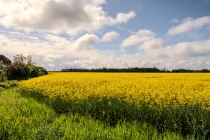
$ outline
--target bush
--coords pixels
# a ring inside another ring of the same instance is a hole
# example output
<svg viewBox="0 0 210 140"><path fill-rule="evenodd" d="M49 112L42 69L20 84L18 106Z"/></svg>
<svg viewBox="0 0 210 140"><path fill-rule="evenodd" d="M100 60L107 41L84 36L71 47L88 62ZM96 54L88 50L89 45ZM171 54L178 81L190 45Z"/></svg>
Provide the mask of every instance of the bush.
<svg viewBox="0 0 210 140"><path fill-rule="evenodd" d="M13 63L10 65L8 65L6 71L7 69L7 75L10 80L15 80L15 79L19 80L31 78L37 77L48 74L48 72L44 68L36 66L30 66L26 64L19 64Z"/></svg>
<svg viewBox="0 0 210 140"><path fill-rule="evenodd" d="M32 60L31 56L28 56L27 58L22 55L16 55L12 64L8 65L7 64L6 71L7 75L9 80L21 80L36 77L48 74L48 72L44 68L37 66L36 65Z"/></svg>
<svg viewBox="0 0 210 140"><path fill-rule="evenodd" d="M47 70L41 67L35 66L34 65L31 69L30 78L31 76L31 78L40 76L45 75L49 74L48 73Z"/></svg>
<svg viewBox="0 0 210 140"><path fill-rule="evenodd" d="M13 63L11 64L6 67L7 75L9 80L15 80L15 79L19 80L24 79L28 79L30 76L30 67L28 65L24 64L19 64Z"/></svg>
<svg viewBox="0 0 210 140"><path fill-rule="evenodd" d="M48 73L46 69L42 67L38 67L39 71L39 75L41 76L42 75L47 75Z"/></svg>
<svg viewBox="0 0 210 140"><path fill-rule="evenodd" d="M0 70L0 82L3 82L7 80L7 76L5 71L4 70Z"/></svg>
<svg viewBox="0 0 210 140"><path fill-rule="evenodd" d="M31 78L40 76L39 68L37 66L33 66L35 67L32 67L30 75Z"/></svg>

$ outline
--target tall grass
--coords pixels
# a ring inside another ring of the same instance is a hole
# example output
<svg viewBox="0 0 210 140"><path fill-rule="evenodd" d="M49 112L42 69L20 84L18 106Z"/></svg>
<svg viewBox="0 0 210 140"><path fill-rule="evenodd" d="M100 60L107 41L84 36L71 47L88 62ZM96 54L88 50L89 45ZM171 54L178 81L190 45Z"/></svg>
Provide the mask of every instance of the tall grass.
<svg viewBox="0 0 210 140"><path fill-rule="evenodd" d="M103 122L95 120L87 116L83 117L78 114L74 114L74 115L70 113L58 115L54 109L41 102L37 102L35 99L22 97L20 93L18 92L18 88L14 88L0 92L0 139L6 140L27 139L27 140L34 139L70 139L78 140L76 139L87 140L99 139L102 140L125 140L123 139L132 140L145 140L168 139L172 140L183 139L193 139L193 137L188 136L184 138L179 134L168 132L159 133L157 129L152 126L145 123L140 124L134 121L130 122L118 122L114 127L106 126Z"/></svg>
<svg viewBox="0 0 210 140"><path fill-rule="evenodd" d="M158 105L149 106L149 104L142 103L140 106L133 103L124 102L118 98L99 98L91 97L85 100L80 100L76 101L72 100L64 100L58 97L52 99L47 96L43 96L42 92L27 92L22 89L21 94L26 97L31 97L37 99L40 103L44 103L55 110L56 113L61 114L65 113L78 114L82 116L91 116L91 118L98 120L105 123L105 125L111 126L115 127L118 123L124 121L128 123L135 121L137 124L141 124L145 122L148 124L155 126L160 133L163 133L168 130L174 132L182 134L184 136L193 135L197 138L208 138L210 133L210 111L202 109L199 104L189 105L188 104L174 108L172 104L171 107L162 107Z"/></svg>

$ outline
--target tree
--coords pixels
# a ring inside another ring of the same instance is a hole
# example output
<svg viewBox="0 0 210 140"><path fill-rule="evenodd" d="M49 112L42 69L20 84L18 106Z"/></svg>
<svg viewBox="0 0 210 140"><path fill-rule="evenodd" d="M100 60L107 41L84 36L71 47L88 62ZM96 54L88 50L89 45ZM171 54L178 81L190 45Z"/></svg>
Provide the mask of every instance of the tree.
<svg viewBox="0 0 210 140"><path fill-rule="evenodd" d="M26 63L30 66L36 66L36 63L32 61L32 56L30 55L29 54L26 58Z"/></svg>
<svg viewBox="0 0 210 140"><path fill-rule="evenodd" d="M13 63L7 66L7 74L10 80L11 79L19 79L17 80L32 78L32 77L36 77L47 74L46 72L42 72L45 71L47 70L41 67L42 69L35 64L32 60L32 59L31 55L26 56L26 57L22 54L17 54L14 58Z"/></svg>
<svg viewBox="0 0 210 140"><path fill-rule="evenodd" d="M26 58L27 57L23 56L23 54L18 54L15 56L14 57L13 63L20 64L24 64L26 62Z"/></svg>

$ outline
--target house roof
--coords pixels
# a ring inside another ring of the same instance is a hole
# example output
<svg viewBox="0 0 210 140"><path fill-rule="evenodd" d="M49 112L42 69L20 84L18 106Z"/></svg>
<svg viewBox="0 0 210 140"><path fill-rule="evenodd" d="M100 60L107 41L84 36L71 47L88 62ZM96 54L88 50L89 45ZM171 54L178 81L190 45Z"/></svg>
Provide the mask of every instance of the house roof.
<svg viewBox="0 0 210 140"><path fill-rule="evenodd" d="M11 63L11 60L4 56L5 55L0 55L0 61L2 61L6 64L7 63Z"/></svg>

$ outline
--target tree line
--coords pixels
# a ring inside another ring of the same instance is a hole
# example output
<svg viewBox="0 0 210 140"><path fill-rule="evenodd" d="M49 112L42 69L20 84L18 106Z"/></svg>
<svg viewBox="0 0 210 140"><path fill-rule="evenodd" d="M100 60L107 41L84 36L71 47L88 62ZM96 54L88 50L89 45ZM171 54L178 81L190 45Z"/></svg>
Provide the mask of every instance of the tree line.
<svg viewBox="0 0 210 140"><path fill-rule="evenodd" d="M209 73L210 71L210 70L206 69L199 70L183 69L174 69L170 70L164 69L159 69L155 67L151 68L147 68L143 67L139 68L137 67L133 67L135 68L98 68L92 69L78 68L74 68L62 69L61 72L132 72L149 73L156 73L154 72L161 73Z"/></svg>

